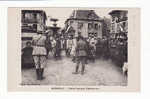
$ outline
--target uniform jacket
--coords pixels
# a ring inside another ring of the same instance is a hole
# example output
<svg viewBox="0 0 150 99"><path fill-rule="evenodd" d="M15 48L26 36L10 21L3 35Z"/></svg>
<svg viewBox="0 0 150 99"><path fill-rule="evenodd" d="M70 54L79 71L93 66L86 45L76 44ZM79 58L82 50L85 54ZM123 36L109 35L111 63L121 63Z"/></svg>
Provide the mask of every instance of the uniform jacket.
<svg viewBox="0 0 150 99"><path fill-rule="evenodd" d="M33 47L33 51L32 55L46 55L45 43L46 37L47 36L41 35L40 34L38 35L33 36L33 42L32 40Z"/></svg>
<svg viewBox="0 0 150 99"><path fill-rule="evenodd" d="M79 56L87 56L87 52L86 51L87 49L87 45L85 41L84 40L80 40L77 42L76 51L76 55Z"/></svg>

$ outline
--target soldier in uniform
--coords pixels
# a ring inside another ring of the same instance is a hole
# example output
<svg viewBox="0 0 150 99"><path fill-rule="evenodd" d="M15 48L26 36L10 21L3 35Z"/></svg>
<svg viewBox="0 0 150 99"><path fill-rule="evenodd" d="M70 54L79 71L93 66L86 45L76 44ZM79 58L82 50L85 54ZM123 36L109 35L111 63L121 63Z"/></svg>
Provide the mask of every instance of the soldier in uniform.
<svg viewBox="0 0 150 99"><path fill-rule="evenodd" d="M66 41L67 45L67 49L66 53L67 51L66 55L69 56L70 56L73 43L73 41L71 37L72 36L69 36L67 42Z"/></svg>
<svg viewBox="0 0 150 99"><path fill-rule="evenodd" d="M75 52L77 43L77 38L74 37L73 40L72 49L71 50L71 54L73 57L72 61L75 62L76 60L76 50Z"/></svg>
<svg viewBox="0 0 150 99"><path fill-rule="evenodd" d="M81 63L82 64L82 68L81 72L82 76L84 74L85 66L86 58L87 54L86 49L87 49L87 45L83 37L81 36L80 36L78 41L77 44L76 49L77 63L75 72L72 73L77 74L78 74L79 64Z"/></svg>
<svg viewBox="0 0 150 99"><path fill-rule="evenodd" d="M38 33L37 35L33 36L33 42L32 40L33 48L33 53L32 53L35 64L37 77L37 80L41 80L44 79L43 75L45 64L46 66L46 54L47 56L45 45L46 36L43 34Z"/></svg>
<svg viewBox="0 0 150 99"><path fill-rule="evenodd" d="M52 49L53 57L56 58L56 43L57 43L55 39L53 39L55 38L51 36L50 39Z"/></svg>
<svg viewBox="0 0 150 99"><path fill-rule="evenodd" d="M61 44L60 37L57 37L56 40L56 50L55 57L57 58L61 58Z"/></svg>
<svg viewBox="0 0 150 99"><path fill-rule="evenodd" d="M90 60L91 58L94 63L95 61L95 57L96 47L96 43L97 43L93 35L92 37L89 41L89 45L90 55Z"/></svg>
<svg viewBox="0 0 150 99"><path fill-rule="evenodd" d="M46 58L48 59L49 52L52 51L51 43L50 40L50 36L51 36L49 32L48 32L46 36L45 45L45 49L46 47L47 54Z"/></svg>

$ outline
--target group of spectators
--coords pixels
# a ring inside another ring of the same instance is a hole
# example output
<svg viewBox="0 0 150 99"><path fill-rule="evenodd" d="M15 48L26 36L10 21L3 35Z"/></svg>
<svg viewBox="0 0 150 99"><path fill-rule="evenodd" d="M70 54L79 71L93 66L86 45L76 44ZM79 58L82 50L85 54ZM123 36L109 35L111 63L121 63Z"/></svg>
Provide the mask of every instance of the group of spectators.
<svg viewBox="0 0 150 99"><path fill-rule="evenodd" d="M85 38L85 41L87 45L87 50L86 50L88 54L87 57L87 61L90 60L88 61L93 61L94 63L95 59L100 59L98 58L105 59L110 59L117 65L122 66L124 62L127 62L128 50L127 46L128 46L127 38L126 36L122 37L118 37L113 39L111 38L106 37L100 38L96 38L98 37L90 36L92 37ZM69 56L71 54L73 57L73 62L75 59L75 55L74 53L76 45L76 40L78 40L78 38L74 38L70 37L65 41L67 42L66 45L66 55Z"/></svg>
<svg viewBox="0 0 150 99"><path fill-rule="evenodd" d="M98 37L90 36L92 37L84 38L84 39L87 45L86 53L87 52L88 53L87 58L86 64L87 63L89 59L89 61L95 61L95 59L99 59L99 58L103 59L107 59L111 58L114 62L115 61L123 63L121 62L127 61L127 40L123 41L122 41L118 39L109 39L105 37L101 38L96 38ZM66 38L65 39L60 36L56 37L47 34L46 37L45 45L46 51L46 57L47 59L51 51L52 56L57 59L61 58L61 54L62 50L65 50L66 54L67 58L68 57L72 56L73 57L72 61L76 62L76 54L75 50L77 45L78 37L69 36ZM26 54L31 54L32 52L27 49L32 50L34 49L30 46L32 45L31 42L27 42L26 45L26 47L21 51L26 52L28 53ZM24 55L26 53L24 53L23 52L23 56L27 56L29 55ZM28 59L30 59L29 57Z"/></svg>
<svg viewBox="0 0 150 99"><path fill-rule="evenodd" d="M43 73L46 61L49 57L50 51L55 59L60 59L61 57L61 51L64 50L65 50L67 58L72 56L72 61L76 63L77 63L76 68L75 74L79 74L78 73L79 64L82 63L82 74L84 74L84 72L85 64L86 64L91 61L95 62L95 59L99 58L106 59L111 59L115 62L121 66L125 63L123 62L127 62L127 40L125 39L118 38L112 39L104 37L105 38L97 38L93 36L87 37L89 38L84 38L83 36L79 35L78 37L68 36L69 37L65 39L60 36L47 35L41 34L39 34L34 36L32 42L28 41L26 44L26 47L22 49L22 66L36 66L37 79L43 79Z"/></svg>
<svg viewBox="0 0 150 99"><path fill-rule="evenodd" d="M128 44L127 37L125 36L123 37L119 38L121 37L116 37L112 39L109 40L109 56L113 61L114 62L118 65L121 66L124 64L122 63L129 61L127 60L128 54Z"/></svg>
<svg viewBox="0 0 150 99"><path fill-rule="evenodd" d="M87 47L86 52L88 53L87 58L87 60L92 61L94 62L96 58L102 58L106 59L108 56L108 40L105 38L102 39L94 37L95 36L90 36L92 37L84 38L84 39L86 43ZM77 44L78 38L79 37L74 37L74 38L72 37L70 35L66 41L66 47L65 45L66 55L69 56L73 56L73 61L75 61L75 49Z"/></svg>

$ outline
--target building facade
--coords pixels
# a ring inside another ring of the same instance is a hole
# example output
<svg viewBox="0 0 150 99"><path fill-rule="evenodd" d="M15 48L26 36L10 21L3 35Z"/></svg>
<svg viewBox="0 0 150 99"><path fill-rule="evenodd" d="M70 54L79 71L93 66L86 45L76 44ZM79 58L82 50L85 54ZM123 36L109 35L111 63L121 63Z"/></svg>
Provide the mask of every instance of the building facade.
<svg viewBox="0 0 150 99"><path fill-rule="evenodd" d="M29 41L31 41L33 36L34 34L35 36L38 32L43 33L44 33L45 29L45 25L47 17L45 12L42 10L22 10L21 15L22 15L21 18L21 29L22 43L22 47L24 47L26 42Z"/></svg>
<svg viewBox="0 0 150 99"><path fill-rule="evenodd" d="M102 22L103 20L93 11L95 10L74 10L70 17L67 19L65 23L66 27L65 26L66 30L66 33L68 33L68 35L73 35L71 36L77 37L80 32L82 36L85 37L93 36L101 38L102 36Z"/></svg>
<svg viewBox="0 0 150 99"><path fill-rule="evenodd" d="M110 33L112 34L123 33L128 33L128 11L124 10L114 10L110 12L109 15L111 15L111 29Z"/></svg>
<svg viewBox="0 0 150 99"><path fill-rule="evenodd" d="M127 62L128 60L128 11L124 10L113 10L108 14L111 15L111 24L110 35L109 39L110 55L113 60L116 61L117 64L121 66L123 66L124 62Z"/></svg>

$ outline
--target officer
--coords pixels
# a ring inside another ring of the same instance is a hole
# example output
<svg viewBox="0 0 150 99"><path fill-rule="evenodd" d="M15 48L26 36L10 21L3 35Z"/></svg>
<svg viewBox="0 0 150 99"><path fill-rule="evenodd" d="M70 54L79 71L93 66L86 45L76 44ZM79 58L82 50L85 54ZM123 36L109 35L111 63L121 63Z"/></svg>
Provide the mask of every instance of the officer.
<svg viewBox="0 0 150 99"><path fill-rule="evenodd" d="M85 66L86 58L87 54L86 49L87 49L87 45L83 37L81 35L80 37L79 35L77 44L76 49L77 63L75 72L72 74L78 74L79 64L81 63L82 64L82 68L81 72L82 76L84 74Z"/></svg>
<svg viewBox="0 0 150 99"><path fill-rule="evenodd" d="M33 48L33 53L32 53L35 64L37 77L37 80L41 80L44 79L43 75L45 64L46 66L46 58L47 52L46 51L45 44L46 36L44 34L40 33L36 34L38 35L33 36L33 42L32 40Z"/></svg>

